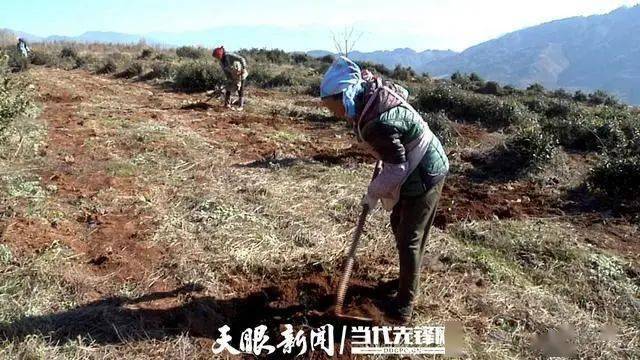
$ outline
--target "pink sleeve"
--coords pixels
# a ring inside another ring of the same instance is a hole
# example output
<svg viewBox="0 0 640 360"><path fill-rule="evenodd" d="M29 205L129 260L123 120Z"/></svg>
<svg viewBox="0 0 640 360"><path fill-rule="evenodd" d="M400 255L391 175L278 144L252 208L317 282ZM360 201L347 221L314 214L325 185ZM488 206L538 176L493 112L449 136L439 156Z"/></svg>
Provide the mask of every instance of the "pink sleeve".
<svg viewBox="0 0 640 360"><path fill-rule="evenodd" d="M397 193L405 180L409 167L408 162L397 164L384 163L381 173L369 184L368 191L369 194L377 198L387 198L389 199L394 198L394 193Z"/></svg>

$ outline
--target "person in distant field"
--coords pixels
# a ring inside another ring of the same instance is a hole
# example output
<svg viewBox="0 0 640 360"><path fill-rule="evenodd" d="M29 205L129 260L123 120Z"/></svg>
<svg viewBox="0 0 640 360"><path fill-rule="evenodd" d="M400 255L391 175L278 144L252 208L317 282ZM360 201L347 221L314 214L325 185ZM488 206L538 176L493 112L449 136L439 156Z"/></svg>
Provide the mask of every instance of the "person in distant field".
<svg viewBox="0 0 640 360"><path fill-rule="evenodd" d="M220 60L222 68L228 80L225 90L225 105L227 108L231 108L231 94L237 92L239 97L237 104L238 106L237 110L242 110L244 105L244 82L248 75L246 59L241 56L233 53L227 53L222 45L213 51L213 57Z"/></svg>
<svg viewBox="0 0 640 360"><path fill-rule="evenodd" d="M387 315L401 324L409 322L412 316L414 304L419 291L421 268L430 230L435 218L437 206L449 168L448 158L442 144L415 109L407 102L408 91L401 86L374 76L370 71L363 71L347 57L338 57L324 75L320 90L323 105L340 118L346 119L352 127L358 141L363 143L374 157L384 164L379 175L371 181L362 200L362 205L368 205L371 210L376 209L379 200L386 210L391 210L390 222L399 255L399 276L398 291L393 301L387 305Z"/></svg>
<svg viewBox="0 0 640 360"><path fill-rule="evenodd" d="M18 38L17 48L18 52L22 55L23 58L28 58L28 57L31 52L31 50L27 44L22 38Z"/></svg>

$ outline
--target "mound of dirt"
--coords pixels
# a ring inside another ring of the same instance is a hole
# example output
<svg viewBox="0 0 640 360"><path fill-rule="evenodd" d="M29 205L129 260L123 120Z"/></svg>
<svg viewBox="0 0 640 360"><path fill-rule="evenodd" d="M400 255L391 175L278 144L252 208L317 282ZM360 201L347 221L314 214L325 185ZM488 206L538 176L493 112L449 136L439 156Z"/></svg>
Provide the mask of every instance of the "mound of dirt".
<svg viewBox="0 0 640 360"><path fill-rule="evenodd" d="M197 295L204 287L190 284L171 291L149 293L137 298L109 297L66 311L46 315L26 317L8 326L0 326L0 335L16 339L24 338L32 334L46 334L54 341L62 342L82 336L91 338L97 344L118 344L124 341L163 339L185 333L189 333L207 342L207 349L220 337L219 327L228 326L232 337L231 345L238 349L242 331L264 325L268 328L269 345L279 344L283 339L282 333L287 325L292 325L295 333L301 330L305 332L308 341L309 332L328 324L334 327L335 358L353 358L349 351L349 334L347 334L344 355L338 355L343 326L368 325L387 324L379 305L389 299L394 284L388 283L377 283L353 279L345 300L346 314L370 317L374 322L368 323L336 319L329 312L334 302L335 284L332 277L323 271L310 273L302 279L290 279L248 291L241 296L225 299ZM328 359L324 352L317 348L312 353L309 349L301 358ZM294 348L294 354L284 355L281 350L265 358L281 359L294 358L299 350Z"/></svg>
<svg viewBox="0 0 640 360"><path fill-rule="evenodd" d="M344 325L363 324L358 321L340 319L332 315L337 285L338 277L332 276L324 272L314 272L301 279L291 279L251 291L244 297L218 302L221 306L217 310L217 314L231 327L234 338L238 338L242 330L263 324L274 330L278 330L285 324L290 324L298 328L306 326L318 327L327 324L331 324L337 327ZM344 313L348 315L370 318L373 324L381 324L390 322L385 317L382 309L386 301L390 300L394 289L393 283L385 282L378 283L367 281L352 279L346 296ZM191 330L200 335L208 337L216 334L217 330L208 325L202 328L192 326ZM190 313L184 313L185 317L191 317ZM187 303L187 308L192 307ZM192 320L188 321L193 324Z"/></svg>
<svg viewBox="0 0 640 360"><path fill-rule="evenodd" d="M183 325L189 324L190 331L196 335L212 339L219 338L218 325L214 326L209 320L201 321L198 311L204 308L214 309L216 316L208 319L216 318L220 326L227 325L231 328L230 334L237 349L243 330L266 324L271 344L276 344L283 340L281 333L285 330L285 325L292 325L295 332L303 330L308 337L310 330L329 324L334 326L335 355L331 358L353 358L349 352L350 344L348 333L343 356L338 354L342 327L347 325L347 329L358 325L370 326L388 323L381 309L383 303L390 299L392 287L387 283L376 284L371 282L355 280L351 282L345 302L345 314L370 318L372 323L334 317L332 313L335 297L336 280L324 272L309 274L302 280L289 280L251 292L245 297L216 302L214 307L203 307L201 303L212 300L205 298L195 299L186 305L177 320ZM315 352L308 352L303 358L325 359L329 357L317 348ZM286 356L277 350L272 356L264 357L276 359L294 358L294 355Z"/></svg>

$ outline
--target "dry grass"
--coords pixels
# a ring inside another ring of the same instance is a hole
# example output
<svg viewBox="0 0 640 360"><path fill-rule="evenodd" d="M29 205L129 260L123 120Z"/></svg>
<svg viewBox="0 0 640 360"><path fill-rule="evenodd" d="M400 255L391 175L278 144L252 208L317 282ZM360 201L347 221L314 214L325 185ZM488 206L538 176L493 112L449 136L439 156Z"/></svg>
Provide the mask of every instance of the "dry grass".
<svg viewBox="0 0 640 360"><path fill-rule="evenodd" d="M596 358L632 358L638 356L638 312L639 308L637 279L632 278L626 270L631 268L632 264L617 256L588 247L578 241L575 229L568 223L543 221L511 222L466 223L456 226L451 235L465 247L455 251L451 266L459 265L467 270L481 270L483 278L489 285L485 294L468 302L476 317L478 313L484 318L487 338L483 339L483 349L487 346L486 339L497 348L510 344L508 349L532 355L531 346L537 335L566 327L574 330L574 342L581 357ZM600 333L609 324L617 329L619 337L615 342L604 341Z"/></svg>
<svg viewBox="0 0 640 360"><path fill-rule="evenodd" d="M96 156L91 166L96 165L116 182L86 196L62 199L59 190L45 185L47 179L38 178L38 168L45 167L38 155L46 139L45 124L38 120L24 123L22 147L14 159L3 159L3 206L11 206L17 214L47 225L77 223L82 214L108 214L122 210L150 219L146 239L163 253L142 279L122 281L110 273L92 272L80 247L69 246L62 237L37 253L20 253L12 244L0 246L0 318L5 326L9 323L32 327L27 336L0 342L0 358L25 358L80 359L211 358L207 343L199 338L160 327L146 328L128 313L109 313L114 308L98 303L96 312L86 313L86 304L112 296L133 297L147 294L160 282L172 287L195 282L203 286L205 295L226 300L258 287L301 276L311 268L321 268L333 273L351 236L371 167L362 163L351 166L330 165L302 158L276 159L271 162L248 163L234 154L240 144L216 134L221 129L197 125L202 121L216 125L217 113L178 112L181 96L158 92L166 101L149 110L149 90L102 78L83 79L76 71L68 78L56 72L58 80L39 79L56 89L74 92L98 81L95 93L86 94L74 110L83 124L82 151ZM438 324L453 320L463 322L468 343L468 358L481 359L533 358L541 354L532 346L537 335L566 326L575 328L575 343L582 358L639 358L638 278L633 271L638 265L619 254L585 245L572 223L560 219L539 220L481 221L451 224L446 230L433 230L422 279L423 292L416 307L416 324ZM370 218L358 257L360 265L355 276L373 282L397 277L396 253L386 213L378 211ZM327 120L327 114L314 108L309 97L275 93L271 96L256 96L246 111L261 119L274 118L295 124L317 118ZM278 124L251 139L275 142L283 149L325 140ZM598 332L606 325L616 326L619 336L615 341L604 341ZM20 137L13 137L5 153L15 153ZM343 124L326 121L320 128L343 129ZM233 130L244 131L255 125L239 123Z"/></svg>

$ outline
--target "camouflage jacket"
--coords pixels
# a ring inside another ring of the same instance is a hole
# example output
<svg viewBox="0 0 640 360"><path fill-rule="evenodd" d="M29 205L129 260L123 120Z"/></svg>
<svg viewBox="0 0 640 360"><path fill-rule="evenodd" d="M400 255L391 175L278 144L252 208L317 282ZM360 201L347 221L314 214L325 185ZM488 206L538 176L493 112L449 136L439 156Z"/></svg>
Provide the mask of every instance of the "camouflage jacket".
<svg viewBox="0 0 640 360"><path fill-rule="evenodd" d="M222 69L229 80L238 81L246 77L247 71L247 63L244 57L233 53L225 53L221 60Z"/></svg>

